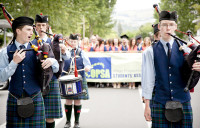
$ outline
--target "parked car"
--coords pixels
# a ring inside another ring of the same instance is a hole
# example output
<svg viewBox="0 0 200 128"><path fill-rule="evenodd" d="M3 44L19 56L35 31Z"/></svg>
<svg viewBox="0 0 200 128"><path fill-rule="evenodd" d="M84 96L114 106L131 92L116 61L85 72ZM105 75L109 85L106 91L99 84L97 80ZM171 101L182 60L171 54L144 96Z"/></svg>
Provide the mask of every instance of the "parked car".
<svg viewBox="0 0 200 128"><path fill-rule="evenodd" d="M8 89L9 85L9 80L5 81L7 82L0 82L0 90L3 90Z"/></svg>

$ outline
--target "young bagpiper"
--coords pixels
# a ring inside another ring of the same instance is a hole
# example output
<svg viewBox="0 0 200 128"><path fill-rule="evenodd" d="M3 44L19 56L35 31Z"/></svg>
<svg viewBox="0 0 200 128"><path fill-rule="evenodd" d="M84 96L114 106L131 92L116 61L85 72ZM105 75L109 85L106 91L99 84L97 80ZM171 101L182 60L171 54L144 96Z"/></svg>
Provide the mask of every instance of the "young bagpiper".
<svg viewBox="0 0 200 128"><path fill-rule="evenodd" d="M161 38L158 42L151 46L146 50L145 62L143 63L142 67L145 73L142 79L143 83L143 95L145 99L145 108L144 115L147 121L152 121L152 128L178 128L182 127L186 128L192 128L193 123L192 108L190 100L190 92L185 92L184 89L187 83L184 80L182 76L181 70L184 64L184 60L183 53L180 51L176 40L169 35L174 33L177 28L177 16L176 12L162 11L160 14L158 28L160 30ZM154 94L153 99L153 103L150 107L150 100L152 97L152 93Z"/></svg>
<svg viewBox="0 0 200 128"><path fill-rule="evenodd" d="M50 90L47 95L45 95L43 96L44 100L45 109L46 123L46 127L49 128L53 128L55 127L55 123L54 119L57 118L62 118L63 114L62 115L61 99L59 87L58 80L59 75L55 74L54 74L51 80L49 85L50 89ZM48 26L48 16L47 16L40 14L41 15L36 15L35 20L36 29L39 35L43 42L47 43L53 47L53 45L51 45L51 39L43 32L47 32ZM33 41L34 44L37 44L37 40L35 38Z"/></svg>
<svg viewBox="0 0 200 128"><path fill-rule="evenodd" d="M34 20L31 18L22 16L17 18L13 21L12 28L14 35L14 37L11 44L7 47L1 50L0 55L0 81L6 81L10 76L12 81L10 81L8 98L7 102L6 125L7 128L27 128L31 127L36 128L46 128L45 119L45 111L43 99L41 92L40 83L37 77L38 69L37 67L38 63L36 56L36 52L32 50L30 51L22 51L31 48L31 45L27 42L29 42L33 34L33 26ZM58 71L59 66L57 62L48 58L44 61L42 61L42 68L45 69L51 66L54 72Z"/></svg>
<svg viewBox="0 0 200 128"><path fill-rule="evenodd" d="M71 121L72 105L74 101L74 111L75 119L74 128L80 128L79 123L79 119L81 111L82 106L81 104L81 100L87 100L89 99L88 88L86 80L85 72L88 72L91 68L91 64L88 57L87 56L84 51L79 48L78 47L78 35L76 35L70 34L70 37L69 37L71 45L72 45L72 49L69 54L69 51L66 51L67 55L66 53L67 57L65 58L64 69L66 71L68 71L70 67L70 64L72 60L71 57L75 57L74 56L75 54L77 55L81 57L76 58L77 71L78 70L84 69L85 70L78 72L81 74L82 78L82 89L84 93L85 91L84 95L74 96L76 97L70 97L66 98L65 109L67 121L64 127L65 128L70 128L71 126ZM74 51L75 53L74 55Z"/></svg>

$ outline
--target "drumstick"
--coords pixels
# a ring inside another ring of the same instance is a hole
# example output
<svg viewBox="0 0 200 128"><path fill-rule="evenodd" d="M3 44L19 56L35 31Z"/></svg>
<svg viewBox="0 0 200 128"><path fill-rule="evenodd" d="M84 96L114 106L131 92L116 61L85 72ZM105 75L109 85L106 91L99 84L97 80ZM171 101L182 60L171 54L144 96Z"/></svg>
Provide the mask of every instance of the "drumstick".
<svg viewBox="0 0 200 128"><path fill-rule="evenodd" d="M62 72L63 72L67 74L70 73L63 70Z"/></svg>
<svg viewBox="0 0 200 128"><path fill-rule="evenodd" d="M86 69L81 69L76 71L80 72L78 71L84 71Z"/></svg>

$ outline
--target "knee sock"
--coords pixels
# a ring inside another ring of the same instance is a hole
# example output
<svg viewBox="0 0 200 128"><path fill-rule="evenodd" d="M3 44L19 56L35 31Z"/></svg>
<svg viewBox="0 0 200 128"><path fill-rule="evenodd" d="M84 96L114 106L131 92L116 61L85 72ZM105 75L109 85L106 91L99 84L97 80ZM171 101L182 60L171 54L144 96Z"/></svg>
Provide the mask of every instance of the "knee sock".
<svg viewBox="0 0 200 128"><path fill-rule="evenodd" d="M55 122L50 123L46 122L46 128L55 128Z"/></svg>
<svg viewBox="0 0 200 128"><path fill-rule="evenodd" d="M81 109L82 105L74 105L74 112L75 118L75 122L79 122L80 112L81 114Z"/></svg>
<svg viewBox="0 0 200 128"><path fill-rule="evenodd" d="M70 123L71 119L72 107L72 105L65 105L65 110L67 122L68 120Z"/></svg>

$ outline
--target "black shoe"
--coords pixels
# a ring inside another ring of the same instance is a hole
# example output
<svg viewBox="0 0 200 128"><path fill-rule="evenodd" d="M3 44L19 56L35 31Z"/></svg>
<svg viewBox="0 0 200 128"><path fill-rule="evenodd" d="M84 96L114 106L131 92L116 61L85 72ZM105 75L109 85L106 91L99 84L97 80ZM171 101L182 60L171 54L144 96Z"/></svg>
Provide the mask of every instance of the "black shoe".
<svg viewBox="0 0 200 128"><path fill-rule="evenodd" d="M75 121L74 128L80 128L79 123L80 122L76 122Z"/></svg>
<svg viewBox="0 0 200 128"><path fill-rule="evenodd" d="M71 126L71 122L69 121L67 121L64 127L65 128L70 128Z"/></svg>

